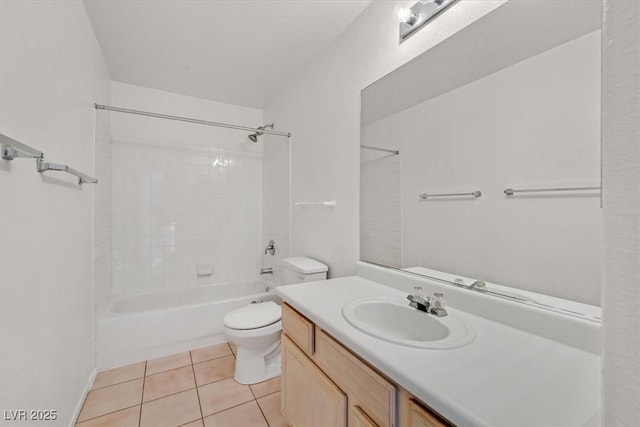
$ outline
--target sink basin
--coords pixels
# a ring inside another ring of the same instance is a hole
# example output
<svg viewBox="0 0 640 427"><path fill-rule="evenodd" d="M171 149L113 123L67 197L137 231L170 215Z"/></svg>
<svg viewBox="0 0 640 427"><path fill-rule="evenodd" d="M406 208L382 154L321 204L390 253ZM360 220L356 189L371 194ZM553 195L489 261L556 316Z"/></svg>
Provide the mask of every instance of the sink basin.
<svg viewBox="0 0 640 427"><path fill-rule="evenodd" d="M345 305L342 310L343 316L350 324L363 332L380 339L402 345L414 347L434 349L444 349L460 347L471 343L475 338L475 332L453 314L439 318L408 306L408 301L398 298L380 297L355 299Z"/></svg>

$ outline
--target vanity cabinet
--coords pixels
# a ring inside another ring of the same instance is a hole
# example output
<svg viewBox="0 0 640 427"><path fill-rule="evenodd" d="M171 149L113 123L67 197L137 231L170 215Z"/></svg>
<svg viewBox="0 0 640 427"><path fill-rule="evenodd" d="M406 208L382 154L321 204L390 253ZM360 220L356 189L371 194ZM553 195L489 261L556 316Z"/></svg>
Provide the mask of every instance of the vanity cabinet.
<svg viewBox="0 0 640 427"><path fill-rule="evenodd" d="M398 426L421 427L439 427L451 425L430 410L409 393L384 377L311 321L285 303L282 307L283 334L282 339L283 352L282 375L282 412L292 427L309 426L390 427Z"/></svg>
<svg viewBox="0 0 640 427"><path fill-rule="evenodd" d="M281 399L282 411L291 426L331 426L342 427L347 425L347 396L287 337L282 336L282 387Z"/></svg>

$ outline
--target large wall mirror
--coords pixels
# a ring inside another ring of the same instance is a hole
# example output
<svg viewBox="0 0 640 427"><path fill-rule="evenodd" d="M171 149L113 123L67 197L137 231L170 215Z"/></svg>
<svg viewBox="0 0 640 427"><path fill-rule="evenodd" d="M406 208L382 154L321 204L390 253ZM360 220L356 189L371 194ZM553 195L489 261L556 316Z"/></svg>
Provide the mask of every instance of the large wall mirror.
<svg viewBox="0 0 640 427"><path fill-rule="evenodd" d="M490 290L516 297L533 293L600 306L602 235L600 196L600 126L601 2L523 0L510 0L479 20L363 90L361 125L361 260L460 283L468 286L477 280L492 285ZM505 194L506 189L517 190L512 194Z"/></svg>

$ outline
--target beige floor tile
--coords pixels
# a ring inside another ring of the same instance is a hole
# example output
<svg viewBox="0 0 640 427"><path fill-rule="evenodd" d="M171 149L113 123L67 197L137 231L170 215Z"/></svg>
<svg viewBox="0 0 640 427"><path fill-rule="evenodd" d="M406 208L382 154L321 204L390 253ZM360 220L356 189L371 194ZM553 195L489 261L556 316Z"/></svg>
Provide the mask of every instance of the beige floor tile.
<svg viewBox="0 0 640 427"><path fill-rule="evenodd" d="M270 427L286 427L288 426L281 411L281 393L277 392L258 399L257 401Z"/></svg>
<svg viewBox="0 0 640 427"><path fill-rule="evenodd" d="M203 421L204 420L200 419L198 420L197 420L187 424L185 424L179 427L204 427Z"/></svg>
<svg viewBox="0 0 640 427"><path fill-rule="evenodd" d="M237 353L237 346L234 344L230 342L228 343L234 355Z"/></svg>
<svg viewBox="0 0 640 427"><path fill-rule="evenodd" d="M208 361L193 365L195 373L196 381L199 386L234 376L235 360L234 356L226 356L221 358L213 359Z"/></svg>
<svg viewBox="0 0 640 427"><path fill-rule="evenodd" d="M185 352L168 356L147 361L147 365L146 374L147 376L155 374L161 372L186 366L191 364L190 352Z"/></svg>
<svg viewBox="0 0 640 427"><path fill-rule="evenodd" d="M169 426L173 427L189 423L197 420L201 418L201 414L196 390L193 389L142 404L140 427L154 427Z"/></svg>
<svg viewBox="0 0 640 427"><path fill-rule="evenodd" d="M252 401L247 403L207 417L204 420L205 427L269 427L259 408L255 401Z"/></svg>
<svg viewBox="0 0 640 427"><path fill-rule="evenodd" d="M78 418L79 422L140 404L142 398L143 378L134 380L102 388L90 391L87 396L82 409Z"/></svg>
<svg viewBox="0 0 640 427"><path fill-rule="evenodd" d="M77 427L110 427L114 426L123 427L138 427L140 414L140 406L133 407L115 412L95 418L76 424Z"/></svg>
<svg viewBox="0 0 640 427"><path fill-rule="evenodd" d="M147 402L153 400L166 396L190 389L195 388L195 381L192 366L185 367L176 369L145 377L143 397L143 402Z"/></svg>
<svg viewBox="0 0 640 427"><path fill-rule="evenodd" d="M253 400L254 398L249 386L237 383L232 377L224 380L208 384L198 388L200 400L203 416L210 415L227 409L240 404Z"/></svg>
<svg viewBox="0 0 640 427"><path fill-rule="evenodd" d="M91 388L93 389L100 388L144 377L146 362L141 362L116 368L98 373Z"/></svg>
<svg viewBox="0 0 640 427"><path fill-rule="evenodd" d="M249 385L255 397L258 398L274 393L280 390L281 384L280 377L277 377L257 384Z"/></svg>
<svg viewBox="0 0 640 427"><path fill-rule="evenodd" d="M221 357L226 356L232 355L231 349L227 343L220 344L193 350L191 352L192 362L195 364L208 360Z"/></svg>

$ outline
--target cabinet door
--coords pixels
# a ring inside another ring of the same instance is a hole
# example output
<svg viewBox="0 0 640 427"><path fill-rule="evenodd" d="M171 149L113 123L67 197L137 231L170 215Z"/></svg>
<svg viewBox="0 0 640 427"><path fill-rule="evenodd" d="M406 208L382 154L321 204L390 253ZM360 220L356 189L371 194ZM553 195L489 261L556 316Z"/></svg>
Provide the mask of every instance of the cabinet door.
<svg viewBox="0 0 640 427"><path fill-rule="evenodd" d="M396 426L396 387L365 364L322 330L317 330L314 359L317 364L348 396L350 405L358 406L378 425L382 427L391 427Z"/></svg>
<svg viewBox="0 0 640 427"><path fill-rule="evenodd" d="M378 427L378 425L367 415L364 412L359 406L351 406L349 416L349 427Z"/></svg>
<svg viewBox="0 0 640 427"><path fill-rule="evenodd" d="M281 400L282 412L292 427L300 427L331 426L342 427L346 426L347 399L345 394L318 368L304 354L287 336L282 335L282 389Z"/></svg>

